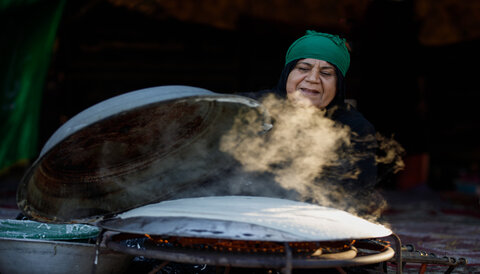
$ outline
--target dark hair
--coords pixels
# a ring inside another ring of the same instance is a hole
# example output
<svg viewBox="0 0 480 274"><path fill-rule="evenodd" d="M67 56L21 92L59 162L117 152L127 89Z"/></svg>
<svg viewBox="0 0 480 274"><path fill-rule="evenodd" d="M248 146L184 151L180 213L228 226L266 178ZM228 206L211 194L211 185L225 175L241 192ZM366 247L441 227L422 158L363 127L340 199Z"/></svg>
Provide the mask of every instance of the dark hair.
<svg viewBox="0 0 480 274"><path fill-rule="evenodd" d="M345 79L343 75L340 70L336 66L332 64L334 66L337 78L336 93L334 98L327 107L327 109L336 106L344 106L346 94ZM301 59L297 59L292 61L285 65L283 69L276 87L273 90L276 95L280 97L285 99L287 98L286 85L289 74L293 70L297 63Z"/></svg>

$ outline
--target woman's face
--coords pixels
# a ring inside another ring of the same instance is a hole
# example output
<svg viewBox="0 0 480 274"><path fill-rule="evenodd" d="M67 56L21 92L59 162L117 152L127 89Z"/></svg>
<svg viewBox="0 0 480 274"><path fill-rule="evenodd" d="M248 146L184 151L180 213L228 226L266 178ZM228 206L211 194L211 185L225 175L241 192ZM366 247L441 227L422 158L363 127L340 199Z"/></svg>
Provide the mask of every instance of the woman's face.
<svg viewBox="0 0 480 274"><path fill-rule="evenodd" d="M299 60L294 68L288 76L286 85L287 97L292 103L304 106L314 106L321 109L325 108L333 99L336 93L336 87L337 79L335 67L326 61L309 58Z"/></svg>

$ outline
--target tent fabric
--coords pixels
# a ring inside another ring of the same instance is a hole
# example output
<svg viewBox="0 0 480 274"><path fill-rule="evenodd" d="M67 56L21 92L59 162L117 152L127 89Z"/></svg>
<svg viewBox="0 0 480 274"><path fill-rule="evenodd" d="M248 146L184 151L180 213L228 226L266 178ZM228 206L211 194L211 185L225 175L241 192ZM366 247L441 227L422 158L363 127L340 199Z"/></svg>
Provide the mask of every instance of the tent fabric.
<svg viewBox="0 0 480 274"><path fill-rule="evenodd" d="M0 173L16 163L28 161L36 156L38 152L38 127L42 93L54 43L65 0L47 1L15 1L1 0L0 5L0 24L1 28L0 35L0 71Z"/></svg>

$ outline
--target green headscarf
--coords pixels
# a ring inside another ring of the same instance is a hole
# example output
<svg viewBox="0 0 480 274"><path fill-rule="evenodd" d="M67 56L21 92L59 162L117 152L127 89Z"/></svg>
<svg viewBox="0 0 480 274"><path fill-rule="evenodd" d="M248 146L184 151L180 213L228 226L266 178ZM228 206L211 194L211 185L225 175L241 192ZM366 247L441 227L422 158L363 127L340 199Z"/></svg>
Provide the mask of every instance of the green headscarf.
<svg viewBox="0 0 480 274"><path fill-rule="evenodd" d="M289 48L286 55L286 64L297 59L308 58L312 58L326 61L336 66L341 72L345 76L350 64L350 56L345 43L345 39L338 37L340 36L317 32L312 30L308 30L305 35L295 41Z"/></svg>

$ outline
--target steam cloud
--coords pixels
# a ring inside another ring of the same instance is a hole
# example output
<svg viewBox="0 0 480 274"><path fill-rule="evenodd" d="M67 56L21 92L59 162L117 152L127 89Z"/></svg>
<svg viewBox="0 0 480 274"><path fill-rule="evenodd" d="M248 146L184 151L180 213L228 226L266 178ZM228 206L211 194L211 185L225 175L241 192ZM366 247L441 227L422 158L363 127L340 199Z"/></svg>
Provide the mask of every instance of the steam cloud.
<svg viewBox="0 0 480 274"><path fill-rule="evenodd" d="M279 197L311 202L344 210L359 215L368 211L367 219L375 220L387 204L382 197L369 189L360 190L357 194L341 185L330 183L319 175L328 169L328 173L343 162L355 162L362 156L357 153L347 154L337 152L353 150L350 140L350 130L348 126L340 126L327 118L323 112L313 108L301 108L295 107L284 101L270 95L262 99L262 103L275 120L273 129L265 135L260 135L246 125L255 123L258 116L254 113L244 115L236 120L230 132L223 136L219 149L228 153L243 165L243 171L238 174L253 173L253 174L264 173L271 174L277 184L282 188L289 191L287 197ZM378 134L376 138L379 143L379 149L383 151L376 159L377 163L387 164L394 163L395 172L404 167L400 155L402 151L401 146L392 139L387 139ZM260 196L279 196L271 193L268 187L261 187L261 182L248 182L247 184L258 184L255 195ZM359 170L352 170L331 175L340 178L357 178ZM243 174L231 180L238 180L233 185L239 187L248 179ZM359 197L363 197L360 202Z"/></svg>

